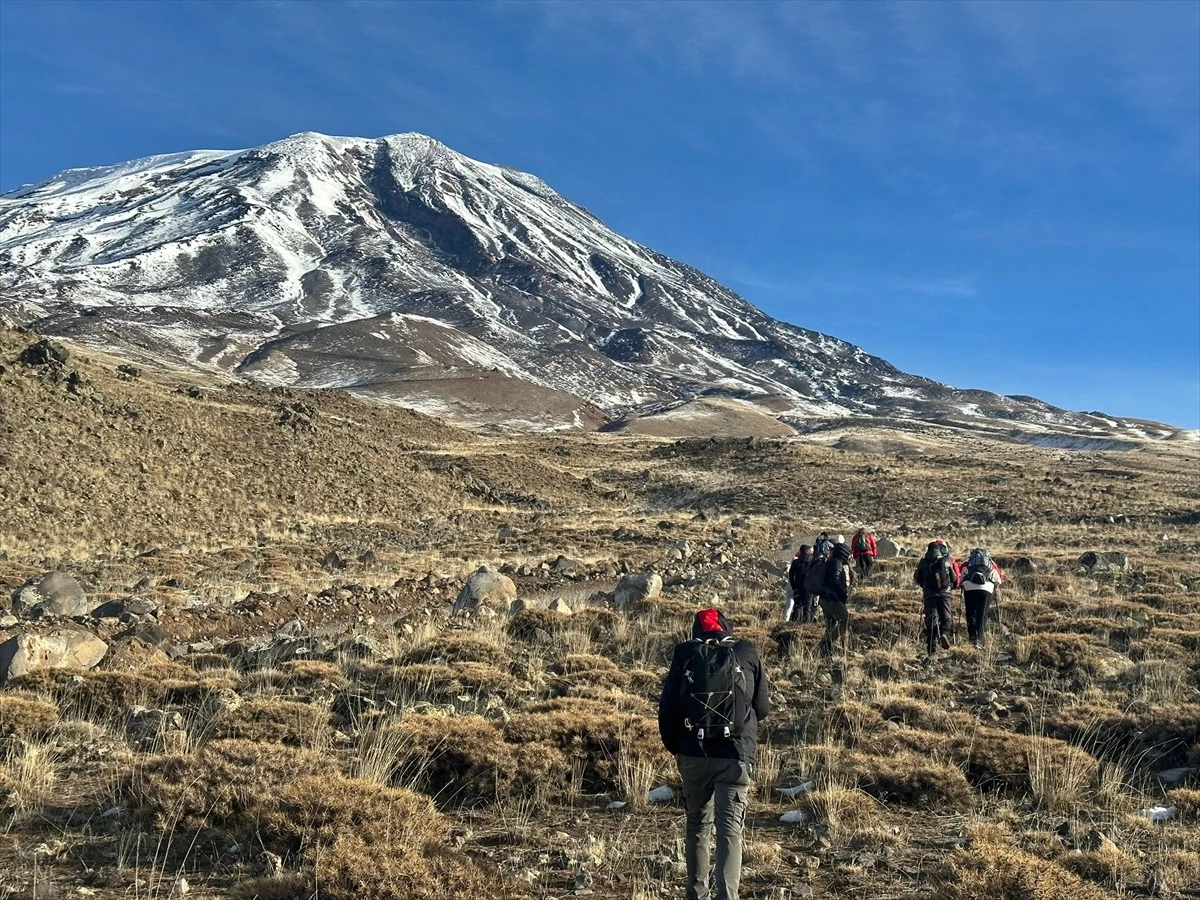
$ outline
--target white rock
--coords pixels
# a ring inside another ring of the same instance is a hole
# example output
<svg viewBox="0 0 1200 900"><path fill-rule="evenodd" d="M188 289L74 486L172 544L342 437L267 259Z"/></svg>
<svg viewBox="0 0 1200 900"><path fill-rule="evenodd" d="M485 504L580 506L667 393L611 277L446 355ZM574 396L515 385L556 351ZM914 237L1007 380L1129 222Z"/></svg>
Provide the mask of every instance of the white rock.
<svg viewBox="0 0 1200 900"><path fill-rule="evenodd" d="M607 805L607 811L619 811L627 806L627 801L621 801L613 801Z"/></svg>
<svg viewBox="0 0 1200 900"><path fill-rule="evenodd" d="M800 810L791 810L781 815L779 822L786 824L804 824L808 819L808 814Z"/></svg>
<svg viewBox="0 0 1200 900"><path fill-rule="evenodd" d="M647 792L647 801L654 803L662 803L671 801L675 797L675 792L673 788L667 785L662 785Z"/></svg>
<svg viewBox="0 0 1200 900"><path fill-rule="evenodd" d="M1158 806L1140 810L1140 815L1147 818L1151 821L1157 823L1169 821L1176 817L1178 810L1176 807L1165 807Z"/></svg>

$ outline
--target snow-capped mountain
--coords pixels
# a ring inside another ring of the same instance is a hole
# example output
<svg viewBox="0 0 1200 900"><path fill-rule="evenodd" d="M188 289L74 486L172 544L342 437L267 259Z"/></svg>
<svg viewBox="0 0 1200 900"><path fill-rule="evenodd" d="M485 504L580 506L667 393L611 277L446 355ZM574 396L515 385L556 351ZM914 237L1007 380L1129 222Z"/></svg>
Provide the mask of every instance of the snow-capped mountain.
<svg viewBox="0 0 1200 900"><path fill-rule="evenodd" d="M702 395L750 400L767 412L792 420L867 415L925 419L988 418L1080 428L1111 426L1105 419L1057 410L1036 400L957 390L904 372L846 342L775 320L700 272L628 240L530 174L472 160L419 133L364 140L304 133L253 150L176 153L109 167L72 170L0 196L0 315L13 324L190 366L213 367L284 385L349 388L462 420L516 422L532 427L594 427L605 420L672 407Z"/></svg>

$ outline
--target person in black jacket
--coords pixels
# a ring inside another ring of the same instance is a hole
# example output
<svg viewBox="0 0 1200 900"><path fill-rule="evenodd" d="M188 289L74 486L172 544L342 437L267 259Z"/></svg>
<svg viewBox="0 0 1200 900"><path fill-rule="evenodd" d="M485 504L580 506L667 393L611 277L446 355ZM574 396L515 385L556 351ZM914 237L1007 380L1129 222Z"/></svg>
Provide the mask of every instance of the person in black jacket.
<svg viewBox="0 0 1200 900"><path fill-rule="evenodd" d="M850 570L851 548L840 541L833 548L824 566L820 596L820 602L826 625L825 634L819 646L819 652L824 656L831 656L836 646L844 646L849 634L850 619L848 605L850 597L852 581Z"/></svg>
<svg viewBox="0 0 1200 900"><path fill-rule="evenodd" d="M686 830L687 900L737 900L741 874L742 837L751 777L757 753L758 725L770 713L769 682L756 648L750 642L734 638L729 624L718 609L703 609L696 614L692 639L676 645L659 704L659 729L664 747L676 757L686 808ZM715 651L730 653L737 672L733 705L736 721L726 730L700 728L688 717L695 701L691 690L700 679L695 670L698 650L702 644ZM710 891L709 877L713 823L716 829L715 890Z"/></svg>
<svg viewBox="0 0 1200 900"><path fill-rule="evenodd" d="M806 544L800 546L789 567L788 580L792 595L785 617L785 621L812 622L814 614L813 601L805 587L805 579L812 561L812 548Z"/></svg>

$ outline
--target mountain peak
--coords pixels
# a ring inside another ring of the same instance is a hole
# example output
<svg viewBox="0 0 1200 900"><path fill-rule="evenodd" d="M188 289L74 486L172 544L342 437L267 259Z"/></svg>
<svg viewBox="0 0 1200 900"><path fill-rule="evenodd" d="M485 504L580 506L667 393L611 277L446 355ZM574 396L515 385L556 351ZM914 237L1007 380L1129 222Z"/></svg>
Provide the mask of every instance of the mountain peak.
<svg viewBox="0 0 1200 900"><path fill-rule="evenodd" d="M979 391L963 392L905 373L843 341L777 321L703 274L623 237L531 175L466 157L427 135L412 132L354 139L305 131L255 149L159 155L115 166L72 170L0 198L0 320L192 366L227 370L249 378L304 387L342 387L467 421L521 421L528 427L563 427L674 408L697 398L738 399L793 423L830 417L877 416L958 424L993 419L1036 428L1109 429L1111 421Z"/></svg>

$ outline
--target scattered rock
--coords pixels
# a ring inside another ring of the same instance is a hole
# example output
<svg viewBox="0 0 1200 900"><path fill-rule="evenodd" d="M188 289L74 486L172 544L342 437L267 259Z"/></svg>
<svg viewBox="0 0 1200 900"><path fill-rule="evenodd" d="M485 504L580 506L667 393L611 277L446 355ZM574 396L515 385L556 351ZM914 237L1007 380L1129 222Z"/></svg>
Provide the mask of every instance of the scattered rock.
<svg viewBox="0 0 1200 900"><path fill-rule="evenodd" d="M661 594L663 585L661 576L653 572L643 572L623 576L616 587L614 595L614 605L618 608L624 608L657 597Z"/></svg>
<svg viewBox="0 0 1200 900"><path fill-rule="evenodd" d="M19 358L20 362L28 366L62 365L68 361L70 353L60 344L48 339L42 339L24 349Z"/></svg>
<svg viewBox="0 0 1200 900"><path fill-rule="evenodd" d="M675 796L675 791L670 785L662 785L647 792L646 799L652 803L663 803L671 801Z"/></svg>
<svg viewBox="0 0 1200 900"><path fill-rule="evenodd" d="M1140 810L1139 814L1144 817L1155 823L1161 823L1169 821L1175 818L1179 810L1175 807L1166 807L1157 806Z"/></svg>
<svg viewBox="0 0 1200 900"><path fill-rule="evenodd" d="M14 611L28 618L43 616L73 617L87 615L89 611L87 597L82 587L74 577L61 572L50 572L20 587L14 596Z"/></svg>
<svg viewBox="0 0 1200 900"><path fill-rule="evenodd" d="M572 615L573 611L569 604L562 598L555 598L548 606L549 611L565 615Z"/></svg>
<svg viewBox="0 0 1200 900"><path fill-rule="evenodd" d="M1096 648L1089 652L1086 663L1087 668L1094 676L1104 679L1116 678L1130 671L1135 667L1135 663L1123 654L1108 648Z"/></svg>
<svg viewBox="0 0 1200 900"><path fill-rule="evenodd" d="M98 664L108 650L108 644L86 631L71 629L60 629L43 634L21 633L0 644L0 679L15 678L32 671L63 668L90 669Z"/></svg>
<svg viewBox="0 0 1200 900"><path fill-rule="evenodd" d="M785 824L804 824L808 819L808 814L801 810L791 810L781 815L779 821Z"/></svg>
<svg viewBox="0 0 1200 900"><path fill-rule="evenodd" d="M1128 568L1128 560L1126 554L1119 552L1105 552L1089 551L1079 556L1078 563L1090 572L1104 572L1118 570L1124 570Z"/></svg>
<svg viewBox="0 0 1200 900"><path fill-rule="evenodd" d="M512 580L491 566L483 566L470 576L453 604L452 613L457 614L466 611L473 611L481 607L510 609L513 601L516 597L516 587Z"/></svg>

